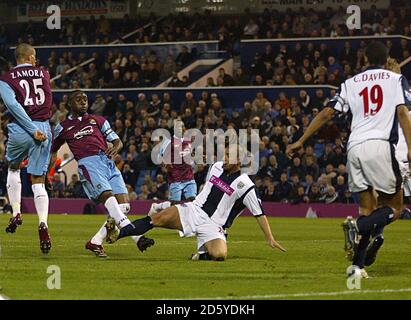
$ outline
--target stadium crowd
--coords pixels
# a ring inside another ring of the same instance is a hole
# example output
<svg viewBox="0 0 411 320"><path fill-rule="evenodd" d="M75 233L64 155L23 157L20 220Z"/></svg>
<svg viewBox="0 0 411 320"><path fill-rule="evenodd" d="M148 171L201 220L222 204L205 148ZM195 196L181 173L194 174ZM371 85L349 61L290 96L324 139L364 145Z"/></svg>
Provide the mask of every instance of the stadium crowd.
<svg viewBox="0 0 411 320"><path fill-rule="evenodd" d="M361 41L357 47L353 47L351 41L345 41L343 50L339 52L333 47L324 42L317 45L311 42L297 42L292 45L280 44L279 49L275 51L272 44L266 44L264 52L255 52L255 57L251 64L246 64L235 69L232 76L221 67L217 78L208 78L207 87L246 86L312 85L327 85L338 86L345 80L360 72L365 66L364 54L368 41ZM167 87L186 87L191 83L188 76L178 77L178 71L196 59L198 55L195 48L191 50L186 46L182 45L177 55L169 54L163 57L156 52L155 47L141 55L134 53L126 54L118 50L110 49L104 56L94 52L89 56L82 52L75 54L69 50L58 54L52 50L46 66L52 77L59 76L53 83L54 87L62 89L93 88L129 88L154 87L167 80ZM386 40L386 44L390 48L391 56L400 62L410 57L411 49L407 40L403 39L396 45L390 40ZM95 59L90 63L83 66L78 65L91 58ZM406 66L403 74L411 73ZM66 72L74 67L74 72Z"/></svg>
<svg viewBox="0 0 411 320"><path fill-rule="evenodd" d="M264 39L310 37L325 37L402 34L406 36L410 36L410 28L409 17L405 8L393 5L387 10L378 10L374 4L370 10L363 10L362 22L363 26L360 30L349 30L346 26L347 10L341 6L337 9L327 8L325 12L301 7L297 10L288 9L284 14L276 10L265 9L260 13L256 13L247 8L242 15L223 15L207 10L190 14L185 13L171 14L161 19L153 13L146 17L140 16L133 18L126 15L121 19L109 19L103 15L99 17L92 16L86 20L79 17L62 20L62 29L58 31L47 29L45 21L35 22L31 21L14 25L3 25L0 29L0 39L7 43L13 44L25 42L35 45L75 44L105 44L121 38L128 33L138 29L142 29L121 42L142 43L169 42L181 41L216 40L220 41L222 49L232 50L240 39ZM16 37L16 35L26 35L23 37ZM145 29L141 27L148 25Z"/></svg>
<svg viewBox="0 0 411 320"><path fill-rule="evenodd" d="M297 139L329 99L319 88L314 96L301 89L298 96L288 96L281 92L277 100L269 101L261 92L241 106L227 106L217 95L204 92L198 100L187 90L184 102L176 105L171 93L147 95L141 93L133 100L128 100L121 94L116 97L97 95L95 100L90 102L90 112L103 115L109 119L114 129L124 142L124 151L114 159L125 179L132 199L167 199L166 171L152 164L150 154L153 147L150 139L152 131L157 128L172 128L173 119L181 116L187 128L254 128L260 131L260 170L254 180L264 201L309 202L354 202L357 198L348 191L345 165L346 155L345 144L348 136L347 119L337 118L320 131L294 159L288 159L284 153L287 145ZM411 35L407 10L394 7L386 11L372 9L364 12L362 29L349 31L345 25L346 12L341 8L335 11L329 8L322 13L302 8L298 11L288 10L284 15L267 9L259 15L246 10L242 16L219 16L207 11L203 13L170 15L164 19L159 19L154 15L144 18L130 19L127 15L120 21L101 17L88 20L66 19L60 32L46 30L43 23L29 22L25 24L0 26L0 57L12 43L26 42L36 45L59 44L106 44L137 28L141 29L131 37L121 42L148 43L175 41L218 40L222 49L238 55L240 39L275 39L299 37L321 37L360 36ZM343 52L336 52L325 43L296 42L292 45L266 46L264 52L255 52L254 61L235 70L231 77L223 68L217 78L208 80L208 87L223 86L327 84L337 86L364 67L364 41L355 47L347 40ZM154 48L142 55L111 51L103 55L67 52L58 55L53 50L46 64L53 76L62 76L53 84L57 88L67 89L86 88L119 88L151 87L171 77L169 87L185 87L190 79L179 79L176 72L197 56L182 45L180 54L160 57ZM4 105L0 104L0 194L6 194L4 189L7 173L5 150L7 120ZM77 176L66 186L57 173L53 182L53 197L84 197ZM386 40L392 56L401 61L411 56L407 41L400 41L398 45ZM52 121L54 125L67 115L67 95L60 101L55 101ZM198 165L195 169L195 179L200 188L207 171L207 166ZM69 74L65 71L92 57L96 60ZM148 28L140 28L147 23L152 23ZM17 34L26 36L14 39Z"/></svg>
<svg viewBox="0 0 411 320"><path fill-rule="evenodd" d="M258 129L261 141L259 147L260 169L255 178L255 182L264 201L280 201L293 203L308 202L339 202L350 203L355 201L355 196L348 191L345 165L346 159L345 143L348 135L346 118L337 118L320 131L292 160L285 155L285 149L288 144L296 141L314 117L329 100L320 89L311 97L302 89L298 97L289 97L284 93L280 93L277 100L271 101L265 98L261 92L238 108L226 108L224 102L220 100L217 94L204 91L197 100L191 92L186 92L184 101L179 105L175 104L171 93L166 92L162 95L154 94L150 96L140 93L136 100L128 100L121 94L117 97L97 95L95 100L90 102L90 113L102 115L109 119L115 132L119 135L124 144L123 152L114 159L117 166L122 172L132 199L167 199L167 177L165 169L154 165L151 160L152 141L151 134L157 128L172 129L174 119L180 117L184 121L186 128L198 128L202 133L206 129L248 128ZM53 197L78 197L84 196L79 187L78 177L74 177L70 185L66 187L57 173L53 183ZM2 128L0 135L0 181L6 180L6 166L4 158L5 126L4 106L1 106ZM68 96L64 95L61 101L55 101L52 123L56 124L68 114L66 106ZM195 179L200 189L208 168L203 164L195 167Z"/></svg>

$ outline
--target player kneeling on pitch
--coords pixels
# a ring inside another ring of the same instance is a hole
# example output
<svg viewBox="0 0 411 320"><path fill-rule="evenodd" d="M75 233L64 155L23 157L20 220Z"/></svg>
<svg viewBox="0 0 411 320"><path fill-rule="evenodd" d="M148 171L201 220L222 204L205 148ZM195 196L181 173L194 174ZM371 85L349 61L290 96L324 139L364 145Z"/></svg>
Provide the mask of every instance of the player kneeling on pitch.
<svg viewBox="0 0 411 320"><path fill-rule="evenodd" d="M132 224L126 215L130 210L128 192L121 174L111 158L115 156L122 148L122 143L117 134L113 132L107 120L100 116L88 114L88 97L82 90L76 90L70 95L68 104L71 112L66 119L56 126L55 131L51 166L55 162L59 148L66 142L78 163L78 170L82 185L88 197L93 200L104 204L109 214L120 228L125 227ZM102 244L106 236L105 222L97 233L86 245L86 249L90 250L100 257L107 257ZM137 236L132 238L142 252L154 244L154 240L141 236ZM111 143L109 147L107 141Z"/></svg>
<svg viewBox="0 0 411 320"><path fill-rule="evenodd" d="M107 230L107 241L114 242L123 237L143 234L155 227L179 230L181 235L186 237L197 236L197 243L198 253L192 256L192 260L225 260L227 252L225 229L230 227L235 219L246 207L256 217L269 245L282 251L286 251L273 237L268 221L263 211L256 189L255 185L247 174L241 172L237 145L231 145L226 152L224 162L217 162L210 167L203 190L197 196L194 201L183 204L172 206L155 215L146 217L135 221L120 230L116 226L112 219L108 219L106 226Z"/></svg>

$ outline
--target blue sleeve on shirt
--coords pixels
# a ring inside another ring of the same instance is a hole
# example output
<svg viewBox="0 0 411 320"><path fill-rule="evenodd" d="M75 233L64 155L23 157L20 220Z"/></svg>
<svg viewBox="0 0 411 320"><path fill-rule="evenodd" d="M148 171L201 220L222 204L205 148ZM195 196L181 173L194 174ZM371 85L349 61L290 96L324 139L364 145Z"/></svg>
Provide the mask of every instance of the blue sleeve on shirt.
<svg viewBox="0 0 411 320"><path fill-rule="evenodd" d="M55 127L54 130L54 139L58 138L60 134L63 130L63 128L59 122Z"/></svg>
<svg viewBox="0 0 411 320"><path fill-rule="evenodd" d="M111 141L119 139L119 136L112 130L110 125L108 121L106 120L100 130L105 137L107 141Z"/></svg>
<svg viewBox="0 0 411 320"><path fill-rule="evenodd" d="M19 125L25 130L32 135L33 135L36 130L38 130L37 126L35 125L19 102L16 100L16 96L14 91L5 81L0 81L0 95L7 109L12 115Z"/></svg>

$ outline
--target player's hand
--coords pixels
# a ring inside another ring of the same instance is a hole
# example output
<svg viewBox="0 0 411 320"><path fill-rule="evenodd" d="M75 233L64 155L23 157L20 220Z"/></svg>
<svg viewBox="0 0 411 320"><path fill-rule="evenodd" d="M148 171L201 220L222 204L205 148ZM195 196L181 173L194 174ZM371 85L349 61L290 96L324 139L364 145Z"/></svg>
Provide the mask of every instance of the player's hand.
<svg viewBox="0 0 411 320"><path fill-rule="evenodd" d="M34 139L40 142L44 142L43 141L47 140L47 136L41 131L38 128L34 133L33 135Z"/></svg>
<svg viewBox="0 0 411 320"><path fill-rule="evenodd" d="M286 151L286 155L291 158L294 152L298 150L303 147L302 143L299 141L296 142L292 144L287 146Z"/></svg>
<svg viewBox="0 0 411 320"><path fill-rule="evenodd" d="M275 249L276 248L283 252L284 252L288 251L283 247L275 240L273 238L268 241L269 246Z"/></svg>
<svg viewBox="0 0 411 320"><path fill-rule="evenodd" d="M113 144L109 143L108 146L108 147L105 152L105 154L109 157L114 157L116 156L118 152L118 147Z"/></svg>

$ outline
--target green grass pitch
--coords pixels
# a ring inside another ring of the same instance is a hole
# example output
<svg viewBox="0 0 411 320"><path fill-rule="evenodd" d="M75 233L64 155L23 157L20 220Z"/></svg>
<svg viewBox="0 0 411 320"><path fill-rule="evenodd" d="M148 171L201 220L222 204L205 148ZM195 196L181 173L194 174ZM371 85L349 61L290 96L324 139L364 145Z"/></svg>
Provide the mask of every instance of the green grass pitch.
<svg viewBox="0 0 411 320"><path fill-rule="evenodd" d="M411 299L411 221L399 221L388 227L385 234L386 241L375 264L368 269L371 278L361 281L361 290L349 290L346 285L345 270L349 263L344 259L342 230L338 219L269 218L275 237L289 250L286 254L267 246L256 222L252 217L240 217L229 231L228 260L224 262L198 261L189 261L188 257L195 251L195 238L180 238L176 231L160 229L152 231L148 234L156 240L156 245L143 254L139 252L131 239L124 239L113 245L105 245L110 258L104 259L98 258L84 248L85 243L95 232L104 220L104 216L84 216L50 215L49 222L53 245L49 256L43 256L39 250L36 215L25 215L23 224L13 236L4 232L9 216L0 215L0 288L0 294L15 299L215 299ZM61 290L51 290L47 289L47 268L51 265L57 265L61 271Z"/></svg>

